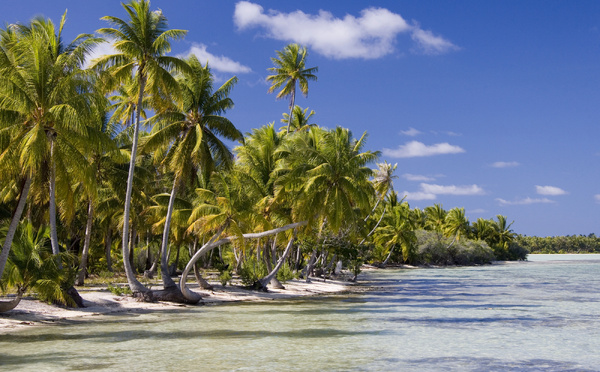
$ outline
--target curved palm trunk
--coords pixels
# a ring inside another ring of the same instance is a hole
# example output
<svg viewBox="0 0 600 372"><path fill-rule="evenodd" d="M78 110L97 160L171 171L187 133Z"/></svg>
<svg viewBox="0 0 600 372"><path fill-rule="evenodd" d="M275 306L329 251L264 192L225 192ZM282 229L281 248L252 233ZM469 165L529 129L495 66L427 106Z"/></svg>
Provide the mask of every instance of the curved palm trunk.
<svg viewBox="0 0 600 372"><path fill-rule="evenodd" d="M374 233L374 232L381 222L386 212L387 206L386 206L380 218L375 226L369 233L359 244L359 245L363 244L366 239Z"/></svg>
<svg viewBox="0 0 600 372"><path fill-rule="evenodd" d="M146 80L144 76L140 74L140 84L138 102L136 109L136 120L135 122L128 176L124 212L122 242L122 250L124 267L130 289L135 293L140 293L146 295L151 294L150 290L137 280L131 264L128 244L129 242L129 219L131 207L131 202L133 179L135 164L138 142L140 119L141 109L144 90L145 90Z"/></svg>
<svg viewBox="0 0 600 372"><path fill-rule="evenodd" d="M200 248L189 261L182 274L180 281L180 289L186 299L192 301L199 296L189 290L186 285L186 279L195 262L204 254L208 251L224 244L229 243L237 238L237 236L230 236L219 240L215 240L223 233L224 228L222 228L211 240ZM262 238L268 236L273 235L295 228L306 225L308 221L304 221L287 225L282 227L258 233L243 234L243 238L246 239Z"/></svg>
<svg viewBox="0 0 600 372"><path fill-rule="evenodd" d="M163 285L165 289L173 287L176 287L176 283L172 279L168 267L168 255L166 254L167 250L170 228L171 221L177 187L178 180L176 176L174 181L169 201L165 223L161 247L161 274L163 282Z"/></svg>
<svg viewBox="0 0 600 372"><path fill-rule="evenodd" d="M296 237L296 231L294 230L293 234L289 241L287 246L284 252L277 263L275 267L268 275L261 279L259 281L262 287L266 292L267 286L276 276L278 272L283 265L287 256L291 250L294 241Z"/></svg>
<svg viewBox="0 0 600 372"><path fill-rule="evenodd" d="M27 176L27 177L21 191L21 193L17 207L13 215L0 255L0 278L2 276L7 260L14 236L16 232L19 223L25 206L28 193L32 182L31 177Z"/></svg>
<svg viewBox="0 0 600 372"><path fill-rule="evenodd" d="M390 249L390 250L386 258L383 262L382 265L385 266L390 258L393 251L394 246L393 245Z"/></svg>
<svg viewBox="0 0 600 372"><path fill-rule="evenodd" d="M87 271L87 265L90 245L92 225L93 219L93 208L92 201L91 198L88 202L88 216L86 224L86 228L83 248L80 262L78 278L76 284L80 286L84 285L84 283Z"/></svg>
<svg viewBox="0 0 600 372"><path fill-rule="evenodd" d="M22 298L23 292L19 289L15 298L9 301L4 302L4 301L0 302L0 313L6 312L14 309L20 302Z"/></svg>

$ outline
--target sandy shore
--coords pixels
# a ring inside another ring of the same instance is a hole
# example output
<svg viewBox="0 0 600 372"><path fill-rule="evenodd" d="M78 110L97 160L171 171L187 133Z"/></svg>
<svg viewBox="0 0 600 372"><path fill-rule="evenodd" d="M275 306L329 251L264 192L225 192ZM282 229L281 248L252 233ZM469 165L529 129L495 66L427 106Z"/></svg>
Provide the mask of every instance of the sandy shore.
<svg viewBox="0 0 600 372"><path fill-rule="evenodd" d="M141 313L179 309L192 306L213 305L238 301L268 301L309 296L329 295L365 291L366 287L343 281L313 279L310 284L300 280L292 280L285 283L285 289L269 289L268 293L256 291L247 290L237 286L229 286L225 287L211 282L214 287L213 291L202 290L196 285L188 285L192 290L200 294L204 299L197 305L187 305L164 302L147 303L138 301L130 297L114 295L106 289L80 287L78 290L84 301L86 308L65 308L47 304L28 297L23 298L19 305L14 310L4 313L0 313L0 334L9 332L27 327L47 325L67 320L98 316L108 314L133 312Z"/></svg>

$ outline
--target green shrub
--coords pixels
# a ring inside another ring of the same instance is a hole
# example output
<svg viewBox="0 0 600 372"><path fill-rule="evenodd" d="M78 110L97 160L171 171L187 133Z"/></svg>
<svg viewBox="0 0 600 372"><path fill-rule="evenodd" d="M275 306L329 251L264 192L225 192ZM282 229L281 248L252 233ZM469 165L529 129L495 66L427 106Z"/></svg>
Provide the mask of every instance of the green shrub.
<svg viewBox="0 0 600 372"><path fill-rule="evenodd" d="M113 294L118 296L127 295L132 295L132 293L131 289L127 286L122 287L118 286L114 286L109 284L108 286L108 290Z"/></svg>
<svg viewBox="0 0 600 372"><path fill-rule="evenodd" d="M261 278L265 277L268 273L266 266L262 261L258 262L255 257L251 257L242 263L240 274L241 281L245 285L252 285Z"/></svg>
<svg viewBox="0 0 600 372"><path fill-rule="evenodd" d="M294 273L294 272L287 263L284 263L280 269L277 273L277 278L280 282L284 283L296 277L296 273Z"/></svg>

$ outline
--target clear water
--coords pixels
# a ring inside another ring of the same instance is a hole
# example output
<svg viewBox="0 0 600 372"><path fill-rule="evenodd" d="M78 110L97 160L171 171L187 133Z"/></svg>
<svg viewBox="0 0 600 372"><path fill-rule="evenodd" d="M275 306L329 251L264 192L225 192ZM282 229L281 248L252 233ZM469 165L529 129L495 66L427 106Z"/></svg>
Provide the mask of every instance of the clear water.
<svg viewBox="0 0 600 372"><path fill-rule="evenodd" d="M186 370L287 371L450 371L600 371L600 262L598 256L578 256L578 261L548 260L540 255L531 257L532 262L464 268L377 271L362 276L377 289L363 294L324 298L251 304L205 306L148 314L108 316L56 326L33 328L0 336L0 369L43 371L66 370L126 370L181 371Z"/></svg>

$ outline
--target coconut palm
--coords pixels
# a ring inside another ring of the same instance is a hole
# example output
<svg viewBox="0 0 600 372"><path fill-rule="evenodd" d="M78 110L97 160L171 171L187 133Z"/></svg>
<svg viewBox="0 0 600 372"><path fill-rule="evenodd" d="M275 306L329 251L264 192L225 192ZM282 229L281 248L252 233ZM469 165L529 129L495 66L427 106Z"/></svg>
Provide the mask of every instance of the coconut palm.
<svg viewBox="0 0 600 372"><path fill-rule="evenodd" d="M444 222L443 230L446 237L454 237L451 245L456 241L460 240L461 237L468 237L470 230L470 225L468 220L465 215L465 211L464 208L453 208L446 214Z"/></svg>
<svg viewBox="0 0 600 372"><path fill-rule="evenodd" d="M299 105L295 105L292 111L292 117L290 121L290 115L284 112L283 117L280 121L287 125L291 125L290 130L291 128L293 132L302 130L306 130L310 127L315 126L318 124L310 123L309 122L311 118L315 113L314 109L308 113L309 108L303 109ZM283 129L287 127L281 127L280 130L285 130Z"/></svg>
<svg viewBox="0 0 600 372"><path fill-rule="evenodd" d="M160 90L164 92L177 91L178 85L169 70L176 69L185 69L187 65L177 58L165 55L171 50L170 41L180 39L187 33L183 30L168 29L167 19L160 10L154 11L150 10L150 2L146 0L140 0L122 4L129 17L125 20L112 16L106 16L101 18L115 27L101 28L98 32L108 36L115 40L113 46L119 53L101 57L93 64L91 68L108 69L117 80L124 81L134 76L138 87L133 139L124 210L123 237L122 247L126 273L131 291L138 293L149 293L149 290L138 281L129 262L129 252L128 248L130 215L134 168L135 164L143 99L146 93Z"/></svg>
<svg viewBox="0 0 600 372"><path fill-rule="evenodd" d="M447 211L443 209L443 206L439 204L435 204L432 206L427 207L424 209L425 219L425 230L433 231L439 234L443 233L444 224L446 219Z"/></svg>
<svg viewBox="0 0 600 372"><path fill-rule="evenodd" d="M69 281L75 272L60 269L56 259L57 257L61 260L71 260L73 257L63 251L57 256L53 254L50 244L50 229L45 225L36 230L30 222L24 222L19 225L14 241L14 247L10 252L6 267L6 272L0 283L3 287L17 287L17 298L10 306L14 308L18 303L22 295L30 289L34 289L41 300L58 302L70 306L75 305L73 299L67 294L66 287L70 286ZM4 310L0 305L0 310Z"/></svg>
<svg viewBox="0 0 600 372"><path fill-rule="evenodd" d="M56 219L56 190L63 195L63 215L68 218L72 216L74 209L71 187L73 179L82 180L87 187L93 187L90 170L86 165L83 152L87 144L94 140L92 131L88 125L98 102L98 96L94 90L91 74L83 72L81 68L89 51L100 40L89 35L80 35L71 43L65 44L61 36L66 18L65 12L58 27L51 20L37 17L27 25L11 25L4 35L0 57L0 113L2 130L12 133L10 142L0 157L0 163L18 164L24 184L21 193L19 205L12 221L18 221L33 177L41 184L40 176L47 177L49 186L49 211L52 249L55 255L59 253ZM9 249L15 226L12 222L2 251Z"/></svg>
<svg viewBox="0 0 600 372"><path fill-rule="evenodd" d="M230 79L217 89L213 90L213 77L208 65L203 66L193 54L187 61L190 71L182 74L178 79L181 89L180 104L158 113L151 121L158 123L143 147L150 150L162 145L167 148L162 164L175 174L163 233L161 268L165 288L177 286L170 277L167 268L166 250L168 243L173 205L178 190L184 184L189 184L195 180L198 172L209 176L216 167L230 168L233 162L233 156L231 152L218 136L231 141L243 141L243 136L228 119L221 115L233 107L233 101L228 97L237 80L236 76Z"/></svg>
<svg viewBox="0 0 600 372"><path fill-rule="evenodd" d="M328 131L318 128L311 128L307 133L299 132L280 150L282 158L278 164L277 172L280 173L276 194L293 192L296 198L293 209L294 220L316 222L321 227L326 220L329 229L336 234L345 225L351 225L357 218L356 210L364 211L369 209L369 199L373 192L372 186L368 181L373 171L366 166L377 159L379 152L361 151L365 145L367 136L366 132L358 139L354 139L350 130L338 126L335 130Z"/></svg>
<svg viewBox="0 0 600 372"><path fill-rule="evenodd" d="M388 248L388 255L382 264L386 265L395 247L401 247L404 262L411 264L416 258L416 236L414 232L414 222L411 217L411 211L408 203L404 202L391 208L391 209L384 219L383 224L376 229L376 242L385 246Z"/></svg>
<svg viewBox="0 0 600 372"><path fill-rule="evenodd" d="M267 81L271 83L271 86L267 92L272 93L277 89L281 88L277 95L277 99L290 98L290 113L288 116L288 124L287 131L289 134L293 115L292 113L295 106L295 97L297 84L302 92L306 97L308 93L308 81L316 81L318 77L314 74L318 71L318 67L306 68L307 49L294 43L288 45L281 51L276 51L278 58L270 58L275 66L267 69L274 74L267 76Z"/></svg>

